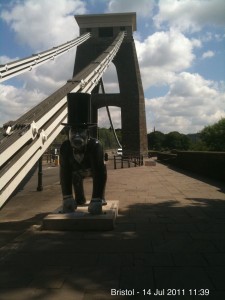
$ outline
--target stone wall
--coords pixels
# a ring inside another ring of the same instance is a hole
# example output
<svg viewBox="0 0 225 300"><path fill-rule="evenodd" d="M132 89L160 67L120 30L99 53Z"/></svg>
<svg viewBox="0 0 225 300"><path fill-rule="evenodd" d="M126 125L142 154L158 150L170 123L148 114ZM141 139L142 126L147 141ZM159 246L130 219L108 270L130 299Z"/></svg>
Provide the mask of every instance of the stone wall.
<svg viewBox="0 0 225 300"><path fill-rule="evenodd" d="M225 181L225 152L205 152L201 151L197 152L193 151L178 151L175 153L165 153L161 152L157 153L158 160L167 164L178 167L182 169L186 170L208 177Z"/></svg>

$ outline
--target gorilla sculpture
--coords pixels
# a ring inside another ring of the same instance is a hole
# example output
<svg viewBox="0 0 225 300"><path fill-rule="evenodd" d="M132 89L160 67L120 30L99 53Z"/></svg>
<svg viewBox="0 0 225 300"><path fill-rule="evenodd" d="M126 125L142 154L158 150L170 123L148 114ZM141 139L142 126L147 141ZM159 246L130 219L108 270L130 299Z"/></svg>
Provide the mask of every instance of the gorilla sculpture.
<svg viewBox="0 0 225 300"><path fill-rule="evenodd" d="M63 213L73 212L76 209L78 205L84 205L86 201L83 184L83 179L89 176L93 176L93 185L92 198L88 207L88 211L92 214L98 214L102 213L102 205L106 205L105 196L105 188L107 177L106 167L104 163L104 156L103 147L97 139L90 137L89 128L92 126L96 126L96 124L90 123L91 109L91 95L82 93L73 93L68 95L67 99L68 109L68 123L63 125L69 126L69 139L62 143L60 150L60 176L63 199ZM75 198L73 196L73 190L74 188Z"/></svg>

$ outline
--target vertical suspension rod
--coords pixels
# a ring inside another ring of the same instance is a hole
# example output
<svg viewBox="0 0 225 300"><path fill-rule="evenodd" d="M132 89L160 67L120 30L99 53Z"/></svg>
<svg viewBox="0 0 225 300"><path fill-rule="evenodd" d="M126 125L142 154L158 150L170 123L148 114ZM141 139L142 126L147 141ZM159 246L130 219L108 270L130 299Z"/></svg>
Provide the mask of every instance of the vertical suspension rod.
<svg viewBox="0 0 225 300"><path fill-rule="evenodd" d="M108 105L106 103L106 108L108 116L110 123L110 125L113 131L113 134L117 143L119 147L119 148L123 148L122 147L119 141L114 128L112 121L111 116ZM100 80L100 84L102 91L102 92L105 96L105 91L102 76Z"/></svg>

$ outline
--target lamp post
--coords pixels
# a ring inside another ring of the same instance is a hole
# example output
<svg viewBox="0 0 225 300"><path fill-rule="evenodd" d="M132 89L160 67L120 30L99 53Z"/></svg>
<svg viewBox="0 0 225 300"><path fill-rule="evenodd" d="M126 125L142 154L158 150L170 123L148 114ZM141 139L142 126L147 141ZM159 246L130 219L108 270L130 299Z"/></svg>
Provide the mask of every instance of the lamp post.
<svg viewBox="0 0 225 300"><path fill-rule="evenodd" d="M42 161L43 157L41 156L38 161L38 182L37 191L41 191L43 190L42 179L42 173L43 175L42 170Z"/></svg>

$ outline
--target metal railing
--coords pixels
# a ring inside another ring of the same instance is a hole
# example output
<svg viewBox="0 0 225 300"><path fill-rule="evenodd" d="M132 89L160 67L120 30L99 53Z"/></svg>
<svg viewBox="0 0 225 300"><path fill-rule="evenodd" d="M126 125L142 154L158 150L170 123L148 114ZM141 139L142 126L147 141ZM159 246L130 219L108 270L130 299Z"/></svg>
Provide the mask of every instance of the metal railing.
<svg viewBox="0 0 225 300"><path fill-rule="evenodd" d="M118 155L114 156L114 169L118 169L118 164L120 169L121 168L128 167L128 168L133 167L142 166L143 164L143 155L125 155L127 156L121 155Z"/></svg>

